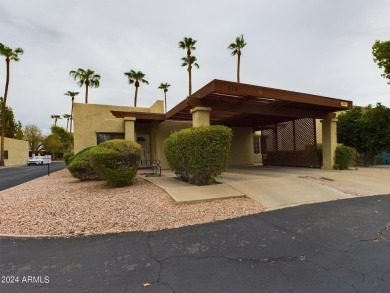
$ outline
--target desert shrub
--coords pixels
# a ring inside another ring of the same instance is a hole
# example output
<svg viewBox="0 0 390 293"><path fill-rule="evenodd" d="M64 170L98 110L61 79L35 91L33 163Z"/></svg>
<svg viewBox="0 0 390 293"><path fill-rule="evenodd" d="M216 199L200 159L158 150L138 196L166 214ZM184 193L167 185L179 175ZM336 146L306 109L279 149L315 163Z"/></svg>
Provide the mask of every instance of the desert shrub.
<svg viewBox="0 0 390 293"><path fill-rule="evenodd" d="M316 146L317 162L319 167L322 167L323 163L323 153L322 144L317 144Z"/></svg>
<svg viewBox="0 0 390 293"><path fill-rule="evenodd" d="M69 161L72 156L74 156L74 154L75 153L72 152L64 154L63 158L65 163L67 166L69 165Z"/></svg>
<svg viewBox="0 0 390 293"><path fill-rule="evenodd" d="M333 167L334 169L341 170L345 170L349 168L354 152L354 149L350 147L346 146L339 146L336 148L335 155L335 163Z"/></svg>
<svg viewBox="0 0 390 293"><path fill-rule="evenodd" d="M91 180L98 180L99 177L92 167L90 162L91 154L95 153L100 151L100 148L97 146L93 147L89 147L70 157L68 161L69 162L68 167L69 171L71 172L72 176L82 181Z"/></svg>
<svg viewBox="0 0 390 293"><path fill-rule="evenodd" d="M133 184L138 168L138 162L140 161L142 149L140 145L134 142L119 139L115 140L112 140L102 143L98 146L99 152L90 153L90 162L93 169L101 179L106 180L108 185L114 187L119 187L131 185Z"/></svg>
<svg viewBox="0 0 390 293"><path fill-rule="evenodd" d="M203 126L185 129L172 133L164 143L164 152L171 168L180 179L198 185L206 185L215 182L216 176L222 173L226 168L229 156L232 138L232 132L230 128L223 126Z"/></svg>
<svg viewBox="0 0 390 293"><path fill-rule="evenodd" d="M84 153L90 151L88 150L94 147L88 147L86 148L75 154L74 154L68 158L68 165L75 159L80 156L83 156Z"/></svg>

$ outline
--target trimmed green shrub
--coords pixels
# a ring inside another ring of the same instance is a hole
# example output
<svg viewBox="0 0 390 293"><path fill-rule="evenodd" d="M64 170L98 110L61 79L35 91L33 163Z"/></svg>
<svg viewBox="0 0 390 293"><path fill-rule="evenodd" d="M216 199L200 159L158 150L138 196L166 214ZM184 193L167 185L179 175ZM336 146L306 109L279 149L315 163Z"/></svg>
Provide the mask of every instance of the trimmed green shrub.
<svg viewBox="0 0 390 293"><path fill-rule="evenodd" d="M333 167L334 169L341 170L345 170L349 168L354 152L354 149L350 147L346 146L339 146L336 148L335 155L335 163Z"/></svg>
<svg viewBox="0 0 390 293"><path fill-rule="evenodd" d="M68 168L74 178L75 177L81 181L92 180L98 180L99 177L92 167L90 162L91 154L98 152L101 150L96 146L94 147L90 147L83 150L68 159L69 163Z"/></svg>
<svg viewBox="0 0 390 293"><path fill-rule="evenodd" d="M134 142L117 139L101 143L98 147L100 151L96 152L90 154L90 162L93 169L98 175L102 179L107 181L107 185L114 187L121 187L131 185L133 184L138 168L138 163L141 158L142 149L140 145Z"/></svg>
<svg viewBox="0 0 390 293"><path fill-rule="evenodd" d="M318 144L318 142L316 146L317 162L319 167L322 167L323 165L323 153L322 144Z"/></svg>
<svg viewBox="0 0 390 293"><path fill-rule="evenodd" d="M173 133L165 140L163 148L167 159L171 168L179 178L192 184L201 185L206 185L215 182L216 176L220 174L226 169L229 157L232 138L232 132L230 128L223 126L201 126L181 130Z"/></svg>
<svg viewBox="0 0 390 293"><path fill-rule="evenodd" d="M75 153L72 152L64 154L63 158L65 163L67 166L69 165L69 161L72 156L74 156L74 154Z"/></svg>

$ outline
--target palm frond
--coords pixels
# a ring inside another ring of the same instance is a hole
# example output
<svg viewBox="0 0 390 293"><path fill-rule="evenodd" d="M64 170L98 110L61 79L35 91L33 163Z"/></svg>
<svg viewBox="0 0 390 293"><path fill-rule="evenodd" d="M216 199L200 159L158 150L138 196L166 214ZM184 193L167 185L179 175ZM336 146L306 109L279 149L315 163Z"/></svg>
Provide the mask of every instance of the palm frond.
<svg viewBox="0 0 390 293"><path fill-rule="evenodd" d="M244 40L243 35L237 37L236 38L235 42L230 44L228 47L228 49L233 50L232 52L232 56L236 55L237 53L241 51L241 49L245 47L246 45L245 41Z"/></svg>
<svg viewBox="0 0 390 293"><path fill-rule="evenodd" d="M194 50L196 49L195 45L197 41L193 39L190 37L184 37L183 41L181 41L177 44L179 44L179 48L183 49L187 49Z"/></svg>
<svg viewBox="0 0 390 293"><path fill-rule="evenodd" d="M171 85L167 83L161 83L159 87L157 88L160 89L167 90Z"/></svg>

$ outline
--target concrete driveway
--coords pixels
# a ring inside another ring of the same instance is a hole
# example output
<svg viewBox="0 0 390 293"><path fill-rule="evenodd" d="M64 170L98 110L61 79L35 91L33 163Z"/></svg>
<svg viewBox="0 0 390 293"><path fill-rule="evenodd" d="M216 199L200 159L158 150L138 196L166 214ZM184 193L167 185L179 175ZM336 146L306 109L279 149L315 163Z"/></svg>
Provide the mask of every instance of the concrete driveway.
<svg viewBox="0 0 390 293"><path fill-rule="evenodd" d="M390 168L362 168L339 171L340 170L329 170L302 168L285 167L246 166L230 168L217 179L220 184L199 187L177 180L172 172L164 170L161 177L146 177L144 178L164 189L177 203L184 203L233 197L247 196L261 203L267 210L271 210L295 206L308 203L314 203L351 198L357 195L374 195L390 193Z"/></svg>
<svg viewBox="0 0 390 293"><path fill-rule="evenodd" d="M251 216L208 224L150 233L130 233L115 235L75 238L45 239L0 238L0 292L184 292L188 293L195 292L327 292L390 292L390 195L357 198L307 205L267 212Z"/></svg>

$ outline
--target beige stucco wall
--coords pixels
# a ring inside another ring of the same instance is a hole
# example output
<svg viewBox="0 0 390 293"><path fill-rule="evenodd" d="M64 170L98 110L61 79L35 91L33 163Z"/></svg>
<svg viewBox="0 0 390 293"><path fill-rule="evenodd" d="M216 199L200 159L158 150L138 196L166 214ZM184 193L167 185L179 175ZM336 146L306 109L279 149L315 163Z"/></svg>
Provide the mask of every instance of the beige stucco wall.
<svg viewBox="0 0 390 293"><path fill-rule="evenodd" d="M28 159L29 151L29 146L27 141L18 140L9 138L5 138L4 145L5 143L5 150L8 151L8 159L5 159L5 166L9 166L26 165Z"/></svg>
<svg viewBox="0 0 390 293"><path fill-rule="evenodd" d="M337 119L325 119L323 120L322 121L322 133L323 141L322 146L323 160L323 164L322 168L325 169L332 169L334 164L334 158L335 152L337 145Z"/></svg>
<svg viewBox="0 0 390 293"><path fill-rule="evenodd" d="M321 119L317 119L315 120L316 126L316 138L317 144L322 144L322 126Z"/></svg>
<svg viewBox="0 0 390 293"><path fill-rule="evenodd" d="M112 133L124 133L124 119L120 118L115 118L110 111L131 111L144 112L163 113L164 110L162 101L157 101L149 108L119 106L107 105L88 104L74 103L74 152L76 153L88 147L97 145L96 132Z"/></svg>
<svg viewBox="0 0 390 293"><path fill-rule="evenodd" d="M233 134L233 139L231 148L229 164L230 166L241 165L254 164L254 154L253 137L254 133L252 128L246 127L236 127L232 128Z"/></svg>
<svg viewBox="0 0 390 293"><path fill-rule="evenodd" d="M163 113L163 105L162 101L158 101L150 108L139 108L118 106L74 103L74 152L76 153L86 148L97 144L96 133L100 132L105 133L125 133L125 122L123 118L115 118L110 111L129 111ZM166 159L163 149L163 143L168 136L173 132L182 129L192 127L192 121L160 121L143 122L135 120L135 132L137 135L144 134L150 134L151 150L151 159L159 159L162 169L168 169L169 165ZM233 128L233 138L229 165L254 164L253 132L252 128Z"/></svg>
<svg viewBox="0 0 390 293"><path fill-rule="evenodd" d="M162 122L151 122L151 155L153 159L159 159L162 169L169 169L169 165L166 159L163 149L163 144L172 132L192 127L192 122L172 121L166 121ZM252 128L233 128L233 138L230 156L229 165L241 165L254 164L253 134Z"/></svg>
<svg viewBox="0 0 390 293"><path fill-rule="evenodd" d="M258 163L256 164L262 163L262 154L260 153L258 154L254 153L254 163ZM261 131L255 131L254 134L255 137L259 137L260 139L261 135ZM261 148L260 150L261 153ZM261 143L260 146L261 147Z"/></svg>
<svg viewBox="0 0 390 293"><path fill-rule="evenodd" d="M166 159L163 149L163 143L169 136L172 132L177 131L183 129L192 127L192 121L171 121L167 120L169 121L159 122L155 121L151 123L150 131L151 143L151 153L152 159L159 159L162 169L169 169L169 165Z"/></svg>

